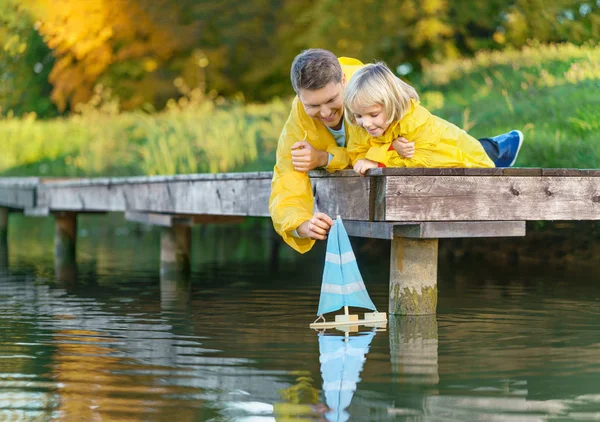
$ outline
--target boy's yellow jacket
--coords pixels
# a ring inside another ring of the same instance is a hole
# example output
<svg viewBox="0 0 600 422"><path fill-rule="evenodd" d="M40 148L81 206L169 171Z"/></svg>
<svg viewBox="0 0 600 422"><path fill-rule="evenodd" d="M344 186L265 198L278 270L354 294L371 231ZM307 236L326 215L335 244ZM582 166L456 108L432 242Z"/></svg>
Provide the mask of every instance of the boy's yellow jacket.
<svg viewBox="0 0 600 422"><path fill-rule="evenodd" d="M494 167L494 164L488 156L479 141L468 134L453 124L434 115L420 105L418 100L411 100L411 105L408 111L400 121L393 122L381 137L374 138L363 128L353 125L347 129L348 141L348 151L353 165L357 160L365 158L383 164L387 167L417 167L440 168L446 167L469 168ZM402 157L393 150L389 150L393 140L400 136L415 143L415 155L409 159Z"/></svg>
<svg viewBox="0 0 600 422"><path fill-rule="evenodd" d="M310 180L307 174L293 169L291 154L291 148L294 143L303 140L306 132L306 139L315 149L328 151L333 156L325 170L331 172L343 169L349 165L350 161L346 148L338 146L332 135L320 121L310 118L307 114L297 96L293 101L291 111L279 138L270 195L269 208L275 230L283 239L289 245L300 253L304 253L310 250L316 241L308 238L296 238L290 234L302 223L312 217L314 209L314 200ZM345 74L347 81L363 64L359 60L343 57L338 59ZM348 129L349 123L345 121L347 143L349 136Z"/></svg>

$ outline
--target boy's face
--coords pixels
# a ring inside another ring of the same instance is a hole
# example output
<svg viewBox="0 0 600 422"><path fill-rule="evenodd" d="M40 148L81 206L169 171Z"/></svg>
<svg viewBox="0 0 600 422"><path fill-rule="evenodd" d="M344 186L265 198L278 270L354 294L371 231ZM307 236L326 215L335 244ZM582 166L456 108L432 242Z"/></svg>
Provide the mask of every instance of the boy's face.
<svg viewBox="0 0 600 422"><path fill-rule="evenodd" d="M388 118L382 105L377 104L367 107L356 106L352 111L357 125L363 127L373 137L381 137L389 125L387 122Z"/></svg>
<svg viewBox="0 0 600 422"><path fill-rule="evenodd" d="M341 82L331 82L323 88L315 90L300 89L298 96L303 105L308 116L320 121L326 126L332 129L337 130L341 128L343 117L343 94L346 82L344 77Z"/></svg>

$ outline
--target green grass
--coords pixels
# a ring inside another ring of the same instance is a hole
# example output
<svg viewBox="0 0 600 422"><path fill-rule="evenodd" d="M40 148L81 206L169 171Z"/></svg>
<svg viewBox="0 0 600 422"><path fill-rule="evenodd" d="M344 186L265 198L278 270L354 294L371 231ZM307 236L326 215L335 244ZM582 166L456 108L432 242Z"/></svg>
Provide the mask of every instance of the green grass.
<svg viewBox="0 0 600 422"><path fill-rule="evenodd" d="M415 84L422 96L423 102L433 112L467 130L475 137L491 136L518 128L525 134L525 142L516 165L532 167L596 168L600 166L600 121L598 115L600 101L600 47L591 45L578 47L569 44L544 46L532 45L520 51L484 52L472 59L430 66Z"/></svg>
<svg viewBox="0 0 600 422"><path fill-rule="evenodd" d="M271 170L274 163L277 140L289 111L290 101L275 100L264 105L234 103L220 105L192 93L178 102L171 101L167 110L159 113L130 112L119 113L117 102L104 98L101 89L92 103L71 117L43 121L31 116L19 119L5 117L0 119L0 174L6 176L113 176ZM465 129L475 137L491 136L519 128L525 135L525 142L517 162L517 166L595 168L600 166L600 95L600 47L591 44L579 47L568 44L544 46L533 44L520 51L482 52L473 58L426 66L423 74L410 81L417 87L423 102L431 111Z"/></svg>
<svg viewBox="0 0 600 422"><path fill-rule="evenodd" d="M253 105L233 104L217 106L209 100L153 114L140 112L116 114L96 109L90 109L68 118L45 121L29 118L0 120L0 138L3 152L0 156L0 174L7 176L22 176L27 175L80 177L87 176L118 176L239 171L249 169L271 169L277 138L289 111L289 104L276 100L267 105Z"/></svg>

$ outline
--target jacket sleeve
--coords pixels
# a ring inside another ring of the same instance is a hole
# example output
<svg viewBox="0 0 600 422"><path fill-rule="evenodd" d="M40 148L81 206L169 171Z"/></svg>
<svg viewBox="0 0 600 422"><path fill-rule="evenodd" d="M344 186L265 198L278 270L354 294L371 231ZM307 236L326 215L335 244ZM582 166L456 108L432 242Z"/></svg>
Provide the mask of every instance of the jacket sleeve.
<svg viewBox="0 0 600 422"><path fill-rule="evenodd" d="M410 158L409 160L401 156L393 149L390 150L392 143L386 143L380 145L372 146L367 153L366 158L383 164L387 167L409 167Z"/></svg>
<svg viewBox="0 0 600 422"><path fill-rule="evenodd" d="M368 135L358 127L354 125L348 125L346 133L347 137L347 149L351 165L354 166L358 160L362 159L367 158L366 155L369 150Z"/></svg>
<svg viewBox="0 0 600 422"><path fill-rule="evenodd" d="M305 173L297 171L293 168L291 154L291 146L297 141L303 139L304 132L300 127L299 120L295 112L296 108L293 106L289 117L280 135L276 156L276 164L274 168L269 205L269 209L275 230L287 244L300 253L304 253L310 250L315 243L315 239L294 237L291 233L302 223L310 219L313 215L314 201L309 176Z"/></svg>
<svg viewBox="0 0 600 422"><path fill-rule="evenodd" d="M385 144L374 145L370 147L366 154L365 158L377 162L382 163L387 165L387 158L389 154L389 148L391 147L391 143L383 143ZM391 151L394 152L396 151Z"/></svg>
<svg viewBox="0 0 600 422"><path fill-rule="evenodd" d="M332 154L332 157L329 163L325 168L328 172L332 172L340 170L347 168L350 163L350 159L349 154L347 148L337 146L337 143L335 146L333 145L328 146L326 151L330 154Z"/></svg>

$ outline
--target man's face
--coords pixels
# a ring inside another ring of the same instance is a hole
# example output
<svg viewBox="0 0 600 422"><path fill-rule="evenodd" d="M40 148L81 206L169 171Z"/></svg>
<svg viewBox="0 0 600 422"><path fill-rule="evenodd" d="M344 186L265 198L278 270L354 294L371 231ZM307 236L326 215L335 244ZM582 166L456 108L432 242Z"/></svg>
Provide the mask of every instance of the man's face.
<svg viewBox="0 0 600 422"><path fill-rule="evenodd" d="M303 105L306 112L309 117L319 120L326 126L335 130L340 129L343 118L343 93L345 85L345 78L340 82L331 82L323 88L315 90L300 89L299 98Z"/></svg>

